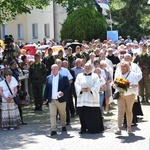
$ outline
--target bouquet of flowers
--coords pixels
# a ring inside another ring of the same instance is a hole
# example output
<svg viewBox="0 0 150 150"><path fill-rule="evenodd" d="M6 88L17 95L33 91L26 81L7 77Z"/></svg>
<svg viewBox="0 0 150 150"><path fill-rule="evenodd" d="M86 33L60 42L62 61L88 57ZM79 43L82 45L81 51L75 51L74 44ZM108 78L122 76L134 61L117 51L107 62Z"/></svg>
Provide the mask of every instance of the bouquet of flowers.
<svg viewBox="0 0 150 150"><path fill-rule="evenodd" d="M115 82L114 80L115 85L118 89L120 92L120 89L127 91L130 86L130 83L127 79L123 78L116 78Z"/></svg>
<svg viewBox="0 0 150 150"><path fill-rule="evenodd" d="M113 95L113 99L119 99L120 96L123 95L124 91L127 91L130 85L129 81L127 79L123 78L116 78L116 80L114 82L116 87L119 91L114 93Z"/></svg>

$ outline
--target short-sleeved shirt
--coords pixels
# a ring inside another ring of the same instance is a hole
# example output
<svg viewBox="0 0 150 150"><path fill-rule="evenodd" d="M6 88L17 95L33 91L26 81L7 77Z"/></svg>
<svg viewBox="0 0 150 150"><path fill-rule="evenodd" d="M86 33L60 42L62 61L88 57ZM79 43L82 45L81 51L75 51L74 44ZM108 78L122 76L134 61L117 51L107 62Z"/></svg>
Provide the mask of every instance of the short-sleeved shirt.
<svg viewBox="0 0 150 150"><path fill-rule="evenodd" d="M122 75L120 71L120 75L119 73L117 77L119 77L127 79L130 83L131 87L133 85L138 85L138 78L137 74L131 71L128 76L128 73L127 73L123 75ZM126 93L126 91L125 90L124 95L137 94L137 88L129 88Z"/></svg>
<svg viewBox="0 0 150 150"><path fill-rule="evenodd" d="M68 80L72 80L73 78L71 74L68 69L61 67L61 70L60 68L59 73L63 75L68 77Z"/></svg>
<svg viewBox="0 0 150 150"><path fill-rule="evenodd" d="M2 88L3 92L3 94L6 96L4 97L8 97L12 95L9 90L7 85L6 84L5 80L2 80L0 83L0 87ZM10 88L12 92L13 94L14 92L14 88L19 85L18 84L17 80L13 77L12 76L10 83L8 83Z"/></svg>

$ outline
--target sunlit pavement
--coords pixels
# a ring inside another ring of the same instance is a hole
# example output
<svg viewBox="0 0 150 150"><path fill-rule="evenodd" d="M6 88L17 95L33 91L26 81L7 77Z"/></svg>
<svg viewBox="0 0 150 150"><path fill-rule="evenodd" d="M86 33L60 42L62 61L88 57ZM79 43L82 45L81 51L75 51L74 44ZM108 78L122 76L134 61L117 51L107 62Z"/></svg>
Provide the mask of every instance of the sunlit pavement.
<svg viewBox="0 0 150 150"><path fill-rule="evenodd" d="M6 131L0 130L0 150L39 150L102 150L100 149L107 150L150 150L150 105L142 105L142 109L145 116L140 116L137 126L132 127L133 133L128 135L125 128L123 128L122 135L118 136L114 134L117 128L117 106L113 104L110 109L109 113L104 115L104 120L105 132L98 134L90 134L86 133L86 134L79 135L80 127L78 116L71 118L71 124L67 128L67 132L61 132L60 120L58 123L58 134L50 138L48 135L50 133L49 114L48 108L44 106L44 111L40 112L34 112L31 106L23 109L25 113L24 116L26 122L28 122L28 125L21 125L18 129L11 131Z"/></svg>

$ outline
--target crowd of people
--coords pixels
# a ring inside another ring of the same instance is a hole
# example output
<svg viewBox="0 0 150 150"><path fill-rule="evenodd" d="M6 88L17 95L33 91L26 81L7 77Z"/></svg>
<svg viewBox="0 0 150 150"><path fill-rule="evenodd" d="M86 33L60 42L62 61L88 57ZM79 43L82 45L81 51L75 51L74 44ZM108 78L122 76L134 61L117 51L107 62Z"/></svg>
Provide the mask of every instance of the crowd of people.
<svg viewBox="0 0 150 150"><path fill-rule="evenodd" d="M115 134L121 135L123 120L126 125L128 134L132 132L131 128L132 124L137 124L137 115L143 115L141 108L140 103L149 103L150 89L148 88L150 84L150 39L142 38L140 42L132 41L129 35L125 40L120 36L118 41L114 43L109 39L105 40L102 42L98 39L88 42L84 41L80 44L76 44L75 49L62 43L64 50L59 50L57 55L53 55L53 49L50 41L44 39L42 44L49 45L46 49L48 53L46 57L39 51L32 57L32 61L28 59L30 54L24 50L22 54L18 49L23 47L20 42L15 44L13 39L11 44L17 49L17 54L14 48L15 57L19 62L20 69L13 57L7 62L8 55L6 53L6 58L2 61L0 66L1 72L0 93L2 98L1 107L1 126L5 129L13 129L20 124L24 124L22 116L22 110L20 104L16 104L13 100L20 88L19 73L19 69L29 71L29 86L30 96L33 95L34 102L35 106L34 111L42 111L43 106L43 102L50 107L51 136L57 134L57 122L56 118L59 113L62 125L62 132L66 131L66 125L70 125L70 118L79 115L81 126L80 135L86 132L93 133L98 133L104 131L103 118L104 120L103 113L109 113L110 104L113 100L113 94L118 91L122 93L117 100L118 108L118 128ZM114 85L114 80L117 78L123 78L128 80L130 84L128 89L119 88ZM5 83L6 80L12 91L12 95ZM4 50L1 46L1 52ZM52 44L56 44L54 41Z"/></svg>

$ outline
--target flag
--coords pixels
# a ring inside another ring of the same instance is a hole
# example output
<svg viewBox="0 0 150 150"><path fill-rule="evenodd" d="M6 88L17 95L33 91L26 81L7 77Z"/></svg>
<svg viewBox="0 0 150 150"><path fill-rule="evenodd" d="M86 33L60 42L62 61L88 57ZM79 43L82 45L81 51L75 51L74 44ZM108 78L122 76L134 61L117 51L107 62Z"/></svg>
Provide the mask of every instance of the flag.
<svg viewBox="0 0 150 150"><path fill-rule="evenodd" d="M99 4L101 8L105 9L110 10L108 3L108 0L95 0L97 4Z"/></svg>

